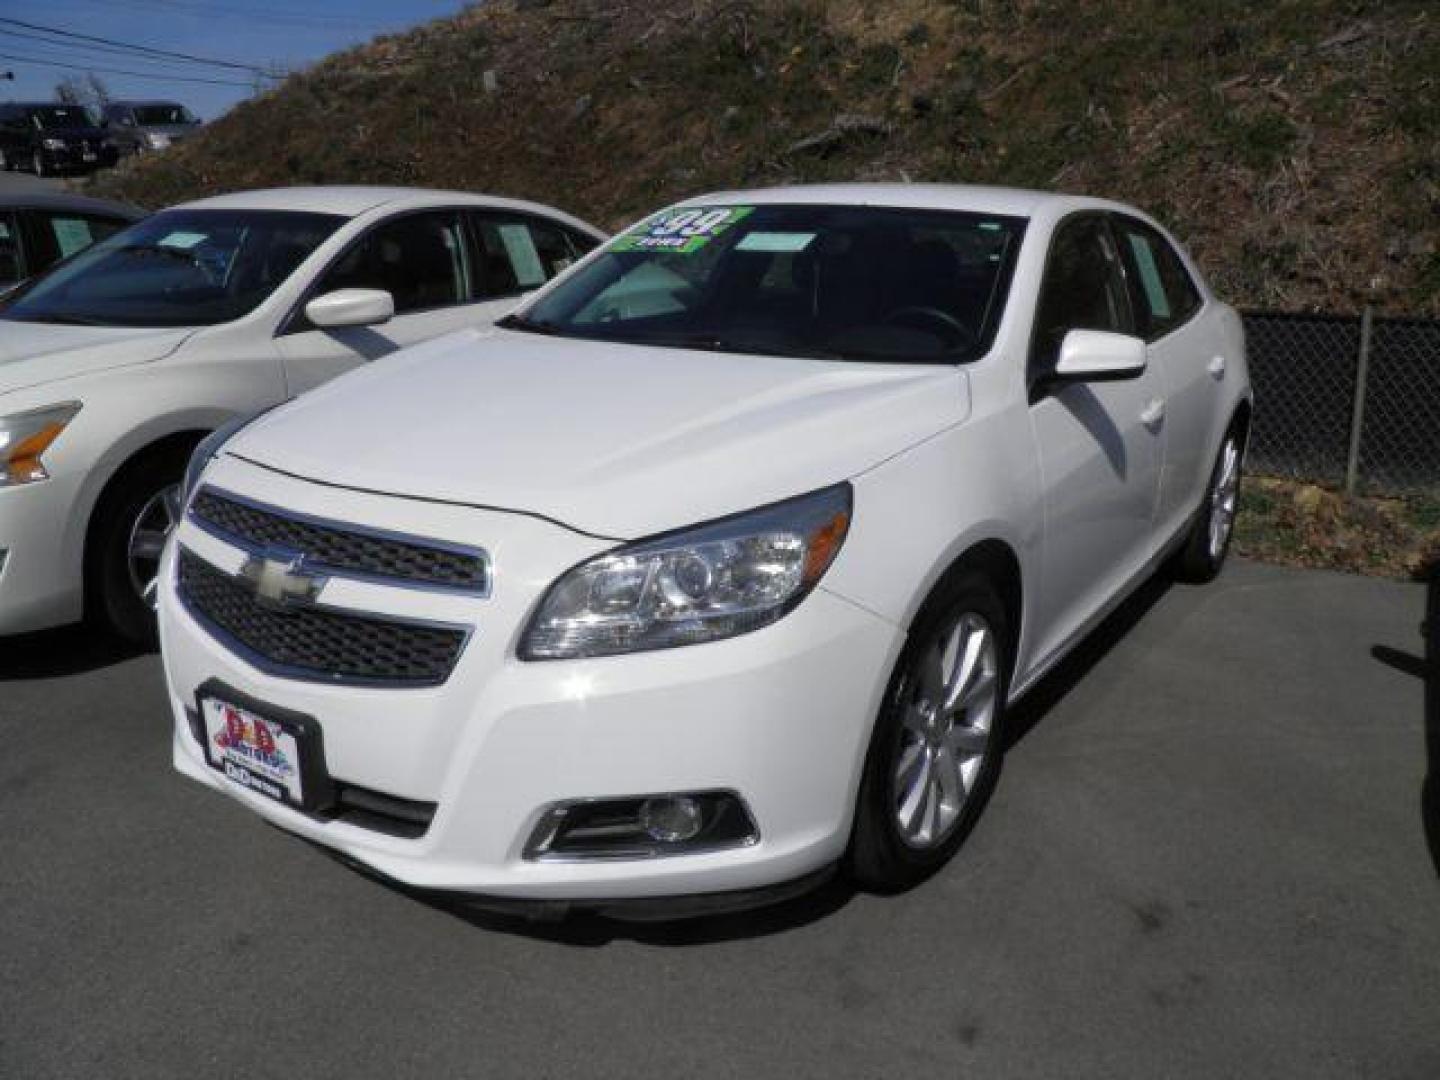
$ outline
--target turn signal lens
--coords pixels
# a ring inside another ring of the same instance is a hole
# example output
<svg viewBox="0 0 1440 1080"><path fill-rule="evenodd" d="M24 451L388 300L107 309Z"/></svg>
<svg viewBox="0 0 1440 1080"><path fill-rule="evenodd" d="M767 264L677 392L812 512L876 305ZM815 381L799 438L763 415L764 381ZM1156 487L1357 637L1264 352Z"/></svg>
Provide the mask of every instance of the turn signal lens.
<svg viewBox="0 0 1440 1080"><path fill-rule="evenodd" d="M80 410L80 402L71 402L0 418L0 488L18 486L48 479L49 475L42 460L44 455Z"/></svg>

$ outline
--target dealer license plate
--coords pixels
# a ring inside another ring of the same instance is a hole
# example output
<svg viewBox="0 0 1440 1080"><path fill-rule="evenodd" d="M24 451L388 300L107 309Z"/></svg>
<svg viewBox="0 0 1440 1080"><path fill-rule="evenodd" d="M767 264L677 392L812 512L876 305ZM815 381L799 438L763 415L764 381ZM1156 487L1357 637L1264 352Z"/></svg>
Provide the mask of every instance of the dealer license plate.
<svg viewBox="0 0 1440 1080"><path fill-rule="evenodd" d="M301 807L304 803L302 758L302 739L285 724L221 699L206 697L201 702L206 736L205 751L208 763L236 784L287 805Z"/></svg>

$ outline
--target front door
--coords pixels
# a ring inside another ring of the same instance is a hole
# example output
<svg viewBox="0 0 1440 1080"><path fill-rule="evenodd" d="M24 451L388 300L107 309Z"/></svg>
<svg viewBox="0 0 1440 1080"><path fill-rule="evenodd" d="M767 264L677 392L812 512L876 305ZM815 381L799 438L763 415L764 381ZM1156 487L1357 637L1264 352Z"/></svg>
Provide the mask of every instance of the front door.
<svg viewBox="0 0 1440 1080"><path fill-rule="evenodd" d="M1164 401L1159 377L1149 369L1137 378L1114 381L1053 383L1045 379L1055 364L1065 333L1079 328L1134 334L1135 326L1115 240L1104 215L1086 214L1064 221L1053 239L1040 296L1029 367L1032 400L1030 416L1044 492L1044 548L1037 656L1042 664L1090 620L1112 595L1124 587L1153 552L1153 529L1163 458Z"/></svg>

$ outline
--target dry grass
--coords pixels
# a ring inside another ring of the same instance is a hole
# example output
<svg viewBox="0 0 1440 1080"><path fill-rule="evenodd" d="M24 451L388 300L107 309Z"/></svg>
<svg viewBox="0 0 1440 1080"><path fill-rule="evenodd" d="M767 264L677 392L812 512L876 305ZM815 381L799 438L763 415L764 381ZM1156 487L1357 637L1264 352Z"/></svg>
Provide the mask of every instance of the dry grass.
<svg viewBox="0 0 1440 1080"><path fill-rule="evenodd" d="M311 182L393 182L489 190L555 202L611 227L696 190L805 180L853 178L1002 182L1107 194L1147 206L1189 241L1221 292L1244 306L1350 310L1369 300L1395 311L1440 314L1440 15L1427 0L1127 1L1087 4L1058 0L831 0L654 0L644 5L605 0L517 4L498 1L331 58L233 111L191 144L97 179L96 188L152 206L235 187ZM806 152L791 149L844 113L881 121L881 133L857 131ZM484 72L492 70L499 89L487 93Z"/></svg>

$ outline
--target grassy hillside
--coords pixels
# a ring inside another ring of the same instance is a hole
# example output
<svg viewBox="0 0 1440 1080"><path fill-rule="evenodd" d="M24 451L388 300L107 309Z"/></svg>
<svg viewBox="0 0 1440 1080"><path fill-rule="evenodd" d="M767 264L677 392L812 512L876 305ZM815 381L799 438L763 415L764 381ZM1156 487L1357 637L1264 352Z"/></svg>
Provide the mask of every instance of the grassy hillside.
<svg viewBox="0 0 1440 1080"><path fill-rule="evenodd" d="M554 0L496 0L459 15L337 55L238 108L187 146L96 179L95 188L154 207L206 192L288 183L385 182L476 189L549 201L613 228L667 201L708 189L823 179L895 179L997 182L1109 195L1144 206L1186 238L1222 293L1246 306L1347 309L1372 301L1389 310L1440 315L1440 9L1430 0L1118 0L1080 4L1065 0L770 0Z"/></svg>

